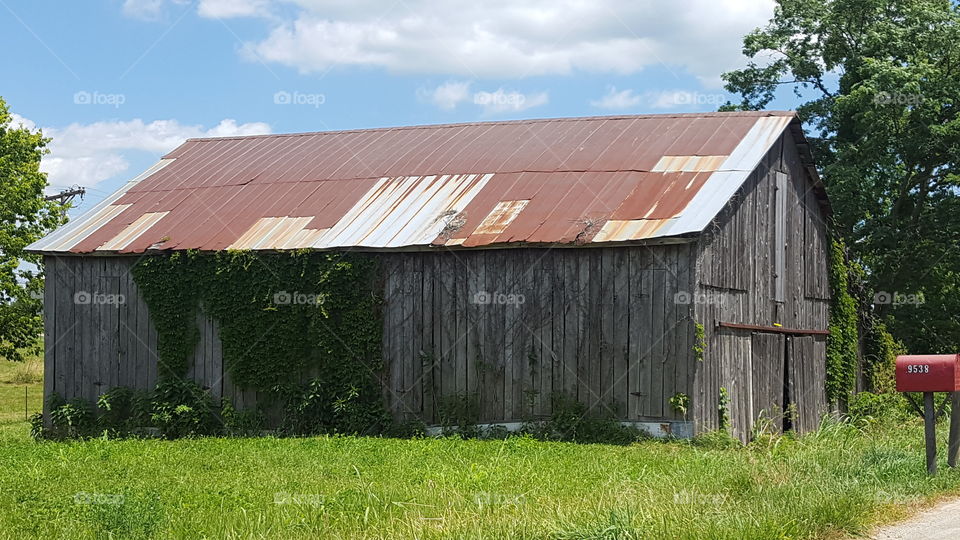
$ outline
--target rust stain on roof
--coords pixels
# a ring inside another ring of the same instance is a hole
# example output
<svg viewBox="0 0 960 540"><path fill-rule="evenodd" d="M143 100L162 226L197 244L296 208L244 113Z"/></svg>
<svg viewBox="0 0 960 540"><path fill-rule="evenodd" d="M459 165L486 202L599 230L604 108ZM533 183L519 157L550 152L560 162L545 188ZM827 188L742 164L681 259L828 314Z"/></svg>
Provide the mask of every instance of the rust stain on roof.
<svg viewBox="0 0 960 540"><path fill-rule="evenodd" d="M475 230L474 234L501 234L507 227L519 214L526 206L531 201L527 200L513 200L511 201L500 201Z"/></svg>
<svg viewBox="0 0 960 540"><path fill-rule="evenodd" d="M626 241L699 232L706 226L795 117L791 112L739 112L595 117L460 124L261 136L190 139L87 214L28 247L34 252L105 252L138 253L151 249L327 249L349 247L392 248L439 245L471 247L524 243L547 244ZM582 223L595 224L588 232Z"/></svg>

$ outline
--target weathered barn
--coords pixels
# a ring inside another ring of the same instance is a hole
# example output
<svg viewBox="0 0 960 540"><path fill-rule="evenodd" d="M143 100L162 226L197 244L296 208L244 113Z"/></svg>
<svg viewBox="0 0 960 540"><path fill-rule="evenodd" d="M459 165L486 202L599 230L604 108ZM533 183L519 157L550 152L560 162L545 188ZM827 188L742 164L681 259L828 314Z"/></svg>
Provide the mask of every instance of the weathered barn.
<svg viewBox="0 0 960 540"><path fill-rule="evenodd" d="M150 389L157 381L156 329L129 270L144 257L172 250L363 250L379 257L384 274L383 339L385 400L395 416L437 423L437 404L444 395L477 395L481 423L516 423L550 414L551 395L560 392L592 406L613 407L623 419L658 433L688 434L717 428L726 417L734 434L745 439L761 415L800 431L812 430L825 410L825 344L828 314L826 200L796 116L789 112L737 112L552 119L189 140L78 219L29 247L45 256L45 393L92 398L116 385ZM235 386L225 369L215 320L206 317L188 375L241 409L256 404L257 393Z"/></svg>

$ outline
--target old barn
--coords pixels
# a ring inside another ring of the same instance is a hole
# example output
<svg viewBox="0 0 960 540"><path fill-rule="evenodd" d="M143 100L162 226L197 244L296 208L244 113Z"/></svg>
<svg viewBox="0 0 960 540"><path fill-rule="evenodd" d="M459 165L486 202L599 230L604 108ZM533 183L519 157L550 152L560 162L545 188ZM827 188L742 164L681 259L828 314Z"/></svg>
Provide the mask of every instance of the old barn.
<svg viewBox="0 0 960 540"><path fill-rule="evenodd" d="M157 335L152 315L130 272L144 258L176 250L346 250L367 252L378 259L382 270L383 370L380 378L387 407L395 417L438 423L438 404L445 396L476 395L480 423L513 425L550 414L551 396L561 393L594 407L604 407L654 433L686 436L726 424L737 437L747 438L759 417L798 431L812 430L825 410L825 346L828 316L826 200L795 113L764 111L550 119L189 140L78 219L29 247L45 256L45 393L92 399L112 387L150 388L157 383ZM256 406L258 393L234 383L224 361L216 319L205 314L198 319L201 337L190 360L187 376L240 409Z"/></svg>

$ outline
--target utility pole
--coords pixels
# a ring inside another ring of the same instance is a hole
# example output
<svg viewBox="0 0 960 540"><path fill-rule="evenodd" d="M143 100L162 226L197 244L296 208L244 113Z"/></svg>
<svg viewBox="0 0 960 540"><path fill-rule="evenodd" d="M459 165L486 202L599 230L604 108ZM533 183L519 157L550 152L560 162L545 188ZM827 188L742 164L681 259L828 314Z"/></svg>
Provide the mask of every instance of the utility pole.
<svg viewBox="0 0 960 540"><path fill-rule="evenodd" d="M85 193L85 188L79 186L75 186L71 188L61 191L59 194L46 196L44 200L51 201L59 201L61 205L65 205L71 203L75 197L79 195L82 199Z"/></svg>

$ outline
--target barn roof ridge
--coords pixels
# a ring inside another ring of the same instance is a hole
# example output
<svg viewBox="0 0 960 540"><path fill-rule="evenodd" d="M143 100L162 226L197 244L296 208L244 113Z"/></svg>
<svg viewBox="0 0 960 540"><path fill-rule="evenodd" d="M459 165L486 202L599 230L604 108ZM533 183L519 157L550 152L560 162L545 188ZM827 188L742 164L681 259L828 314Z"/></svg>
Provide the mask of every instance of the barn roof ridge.
<svg viewBox="0 0 960 540"><path fill-rule="evenodd" d="M502 120L406 125L366 128L355 128L339 130L328 130L297 132L203 137L190 137L184 142L196 142L230 140L331 135L366 132L398 131L449 128L488 125L512 125L569 122L664 118L756 117L785 116L796 116L796 112L788 110L762 110L758 111L721 111L678 113L651 113L626 115L604 115Z"/></svg>

